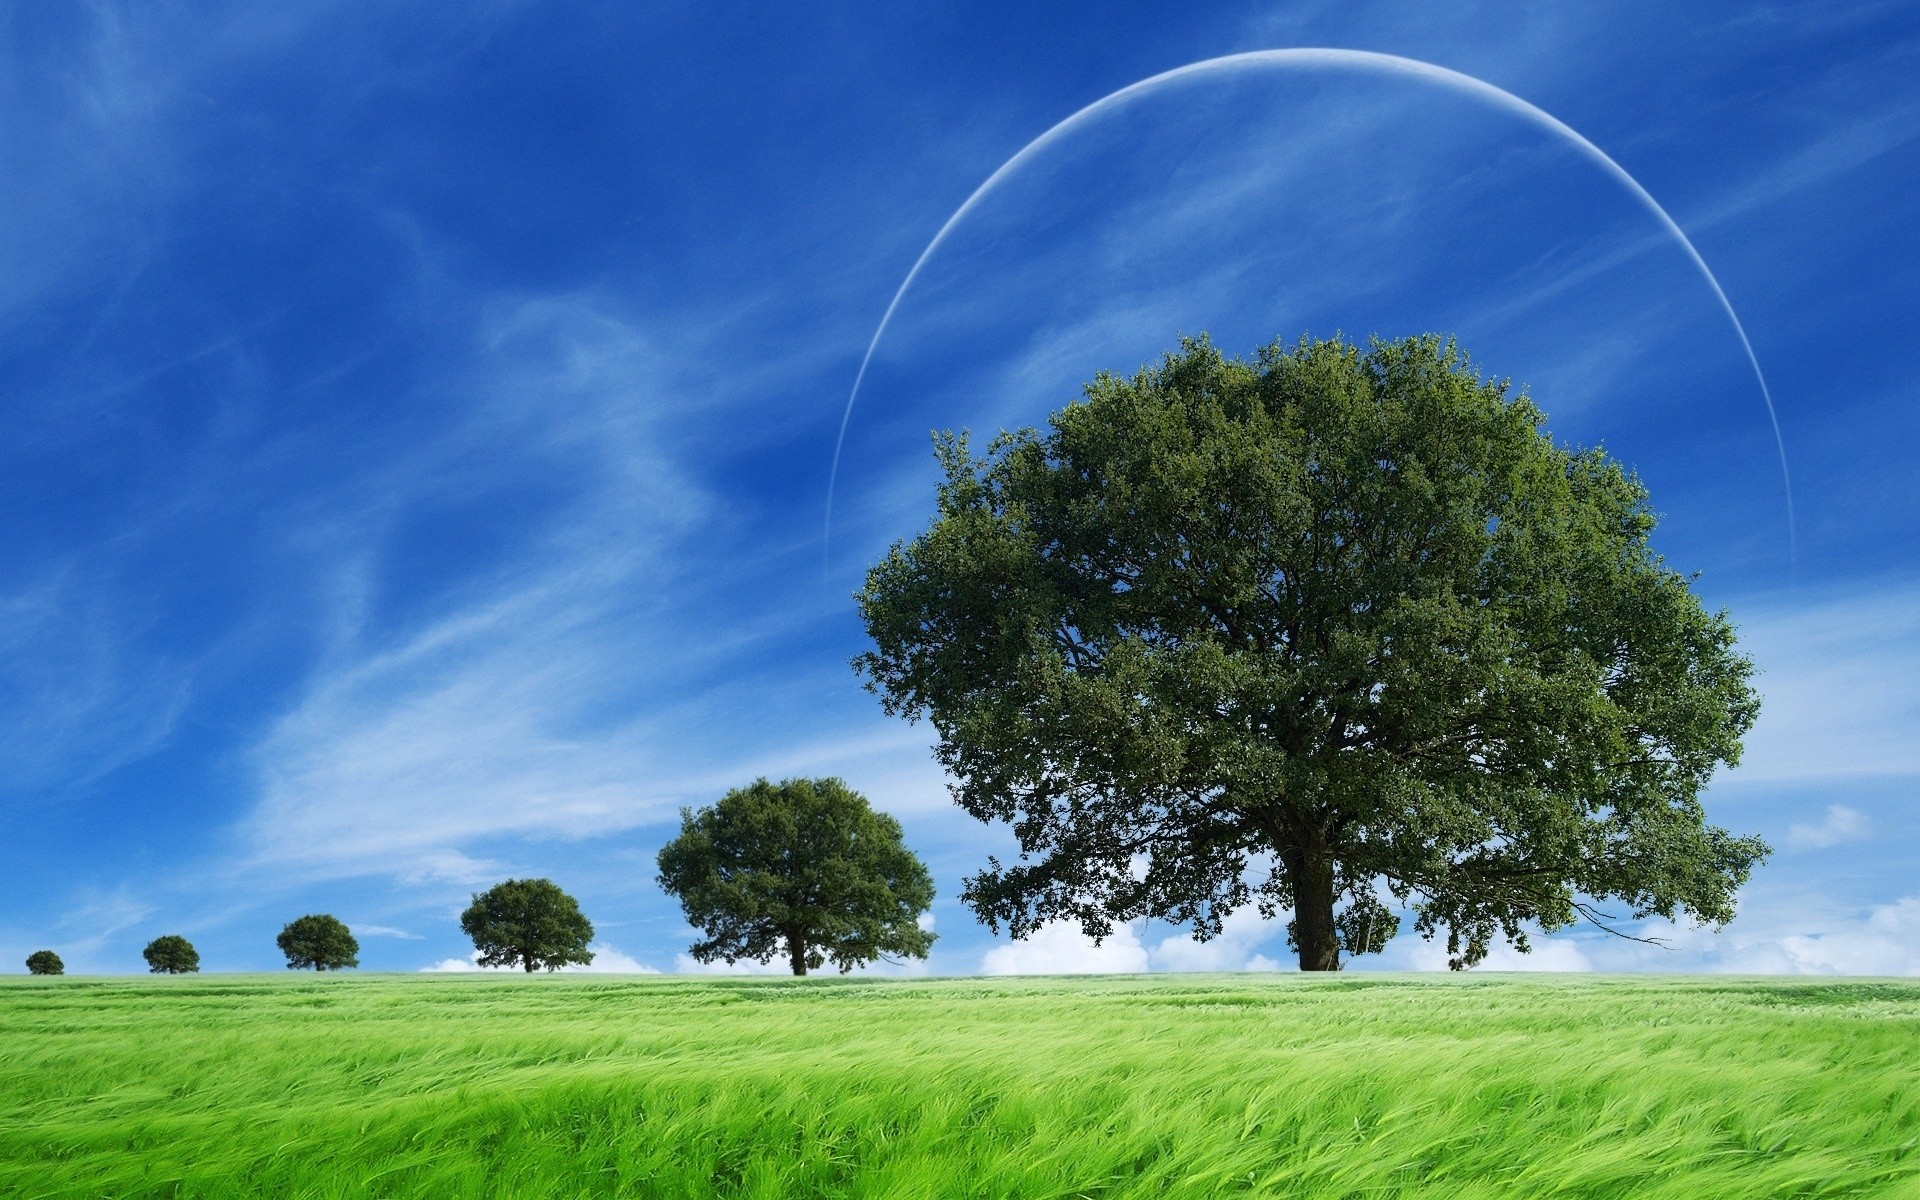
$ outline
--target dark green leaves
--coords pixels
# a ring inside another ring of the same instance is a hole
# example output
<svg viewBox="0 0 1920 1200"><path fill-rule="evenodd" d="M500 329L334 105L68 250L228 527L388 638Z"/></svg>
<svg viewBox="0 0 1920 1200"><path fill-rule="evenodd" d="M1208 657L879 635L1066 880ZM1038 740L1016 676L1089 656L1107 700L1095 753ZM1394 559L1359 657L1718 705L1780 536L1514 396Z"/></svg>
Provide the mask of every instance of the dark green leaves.
<svg viewBox="0 0 1920 1200"><path fill-rule="evenodd" d="M285 955L289 969L336 970L358 966L357 953L358 945L345 924L329 914L309 914L296 919L285 926L276 939L278 946Z"/></svg>
<svg viewBox="0 0 1920 1200"><path fill-rule="evenodd" d="M27 957L25 964L30 974L38 976L45 975L64 975L64 963L53 950L40 950L34 952Z"/></svg>
<svg viewBox="0 0 1920 1200"><path fill-rule="evenodd" d="M199 971L199 957L196 949L181 935L163 935L150 942L143 950L143 956L149 965L151 973L190 973Z"/></svg>
<svg viewBox="0 0 1920 1200"><path fill-rule="evenodd" d="M1022 934L1047 919L1073 918L1097 936L1113 921L1152 916L1190 922L1203 937L1239 904L1295 909L1303 965L1379 947L1383 913L1375 888L1413 904L1422 933L1447 929L1461 963L1477 962L1493 936L1573 921L1595 896L1623 899L1631 912L1727 920L1734 892L1766 848L1704 824L1696 793L1720 764L1734 762L1757 705L1725 615L1709 615L1647 544L1654 520L1641 484L1602 453L1556 447L1531 402L1479 377L1450 342L1424 337L1360 348L1337 340L1263 347L1252 363L1225 359L1202 338L1130 379L1101 374L1042 431L1005 434L979 459L961 436L938 440L945 474L934 524L873 567L858 600L875 648L854 661L890 713L931 719L960 804L980 819L1011 823L1024 855L970 879L965 897L989 923Z"/></svg>
<svg viewBox="0 0 1920 1200"><path fill-rule="evenodd" d="M680 899L689 922L708 936L690 949L699 961L769 960L783 954L797 975L831 962L842 972L884 956L926 957L935 936L918 925L934 894L925 866L904 846L899 825L837 779L791 779L776 785L763 779L727 794L712 808L682 811L682 833L659 852L660 886Z"/></svg>
<svg viewBox="0 0 1920 1200"><path fill-rule="evenodd" d="M570 964L589 964L594 956L587 948L594 930L574 899L547 879L509 880L475 896L461 917L461 929L473 939L482 966L519 966L529 973L542 968L551 971Z"/></svg>

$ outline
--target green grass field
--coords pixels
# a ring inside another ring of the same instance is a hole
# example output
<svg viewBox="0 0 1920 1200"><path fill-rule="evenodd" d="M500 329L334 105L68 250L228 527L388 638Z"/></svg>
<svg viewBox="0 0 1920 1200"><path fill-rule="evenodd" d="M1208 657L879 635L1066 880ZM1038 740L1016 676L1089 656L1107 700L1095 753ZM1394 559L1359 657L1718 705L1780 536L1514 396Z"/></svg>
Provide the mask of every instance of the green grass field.
<svg viewBox="0 0 1920 1200"><path fill-rule="evenodd" d="M915 981L564 977L229 976L170 979L10 979L0 986L0 1196L1219 1197L1920 1197L1920 982L1346 975L1328 978L1215 976Z"/></svg>

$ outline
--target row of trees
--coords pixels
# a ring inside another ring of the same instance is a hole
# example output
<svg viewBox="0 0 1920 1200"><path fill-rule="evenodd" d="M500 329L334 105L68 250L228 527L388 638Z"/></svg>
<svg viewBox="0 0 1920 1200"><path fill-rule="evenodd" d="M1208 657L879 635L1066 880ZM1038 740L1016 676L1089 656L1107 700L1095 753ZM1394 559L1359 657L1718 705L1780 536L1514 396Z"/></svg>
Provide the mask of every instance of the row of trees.
<svg viewBox="0 0 1920 1200"><path fill-rule="evenodd" d="M276 942L285 955L289 969L335 970L358 966L358 945L345 924L329 914L307 914L284 926ZM152 973L176 974L193 973L200 969L199 953L189 940L178 934L167 934L151 940L141 952ZM29 955L25 963L31 975L64 975L64 962L53 950L40 950Z"/></svg>
<svg viewBox="0 0 1920 1200"><path fill-rule="evenodd" d="M961 897L991 927L1021 937L1050 921L1073 921L1097 941L1122 922L1158 917L1212 937L1237 908L1292 915L1286 930L1303 970L1339 970L1344 955L1379 952L1410 909L1417 933L1445 937L1453 967L1472 966L1503 936L1524 952L1529 925L1551 930L1583 918L1619 933L1598 903L1617 900L1631 916L1729 921L1737 891L1769 847L1707 823L1698 794L1719 766L1736 764L1759 703L1727 613L1709 613L1649 542L1656 519L1641 481L1602 451L1558 446L1532 401L1481 375L1450 340L1429 336L1358 346L1336 339L1262 346L1252 361L1225 358L1202 336L1128 379L1101 373L1041 431L1005 433L977 458L963 435L936 438L944 476L932 525L871 568L857 601L874 648L853 663L890 714L931 721L957 802L977 819L1010 826L1021 861L988 860ZM660 881L708 937L691 949L701 960L786 957L795 972L926 952L932 938L917 926L932 886L891 823L834 781L760 782L684 819L680 835L660 852ZM508 881L467 912L483 961L537 968L584 960L590 927L534 881Z"/></svg>
<svg viewBox="0 0 1920 1200"><path fill-rule="evenodd" d="M700 962L784 959L796 976L830 963L843 972L877 959L925 958L936 936L920 925L933 897L932 877L904 843L900 825L836 778L756 782L728 794L710 808L683 810L681 830L658 854L659 884L681 902L689 922L706 935L689 950ZM518 967L529 973L591 963L593 927L573 897L547 879L509 879L475 896L459 921L484 967ZM330 914L309 914L285 925L277 940L290 969L337 970L358 966L358 944L346 924ZM166 934L143 950L153 973L198 972L199 954L184 937ZM65 968L55 953L44 949L27 958L33 974L60 975Z"/></svg>
<svg viewBox="0 0 1920 1200"><path fill-rule="evenodd" d="M923 863L905 846L900 825L838 779L790 779L777 784L764 779L730 792L711 808L683 810L680 834L660 849L658 884L679 900L689 923L706 935L689 950L701 962L783 959L797 977L830 963L843 973L878 959L926 958L936 937L920 923L933 898L933 882ZM460 920L485 966L519 967L528 972L591 963L592 927L573 898L547 879L508 880L475 898Z"/></svg>

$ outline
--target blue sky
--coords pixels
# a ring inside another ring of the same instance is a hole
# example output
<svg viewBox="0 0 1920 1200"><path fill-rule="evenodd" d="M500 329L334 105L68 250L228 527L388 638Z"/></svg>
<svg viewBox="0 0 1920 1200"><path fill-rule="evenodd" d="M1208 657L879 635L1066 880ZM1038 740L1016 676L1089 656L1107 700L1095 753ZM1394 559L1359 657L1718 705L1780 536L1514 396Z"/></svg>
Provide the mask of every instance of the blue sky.
<svg viewBox="0 0 1920 1200"><path fill-rule="evenodd" d="M1011 841L950 803L921 727L885 719L846 663L865 643L850 597L867 563L931 514L930 429L1036 423L1097 369L1131 370L1191 332L1240 354L1277 335L1456 333L1483 369L1527 387L1563 441L1602 445L1641 471L1662 514L1659 548L1740 625L1767 703L1743 764L1711 786L1712 818L1777 846L1725 931L1669 930L1665 951L1571 930L1542 943L1532 963L1561 969L1920 972L1920 569L1920 410L1911 315L1920 311L1920 17L1908 6L1340 2L1264 6L774 6L335 3L15 6L0 18L0 378L0 673L1 969L49 946L76 972L133 972L152 936L184 932L214 971L278 968L273 934L303 911L333 911L359 932L366 969L464 965L457 915L471 892L510 875L548 875L582 899L607 967L681 970L691 934L651 880L678 813L759 776L839 774L898 817L937 878L935 970L1255 968L1288 959L1280 930L1248 917L1204 947L1162 924L1125 929L1099 949L1058 928L1022 946L991 938L956 901L962 878ZM1214 56L1308 45L1407 55L1482 79L1552 113L1619 161L1683 226L1736 306L1771 386L1792 478L1796 544L1769 416L1734 331L1695 267L1633 196L1564 141L1482 99L1386 71L1298 70L1215 75L1152 91L1064 135L1006 179L954 228L900 305L850 417L826 545L828 468L856 368L895 288L947 217L1012 154L1072 112L1141 78ZM1433 967L1445 956L1407 937L1370 966Z"/></svg>

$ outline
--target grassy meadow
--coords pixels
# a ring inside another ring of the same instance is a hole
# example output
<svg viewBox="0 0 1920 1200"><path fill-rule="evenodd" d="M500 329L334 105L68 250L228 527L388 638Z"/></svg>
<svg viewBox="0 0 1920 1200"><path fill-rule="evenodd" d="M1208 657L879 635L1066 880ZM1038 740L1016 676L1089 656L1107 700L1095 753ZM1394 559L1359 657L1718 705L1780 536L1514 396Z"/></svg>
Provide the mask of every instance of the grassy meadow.
<svg viewBox="0 0 1920 1200"><path fill-rule="evenodd" d="M0 1196L1101 1197L1920 1197L1920 982L1615 977L1203 976L959 980L290 975L117 979L7 979L0 986Z"/></svg>

